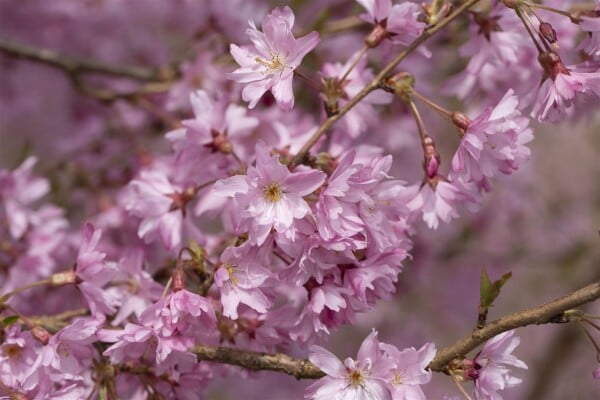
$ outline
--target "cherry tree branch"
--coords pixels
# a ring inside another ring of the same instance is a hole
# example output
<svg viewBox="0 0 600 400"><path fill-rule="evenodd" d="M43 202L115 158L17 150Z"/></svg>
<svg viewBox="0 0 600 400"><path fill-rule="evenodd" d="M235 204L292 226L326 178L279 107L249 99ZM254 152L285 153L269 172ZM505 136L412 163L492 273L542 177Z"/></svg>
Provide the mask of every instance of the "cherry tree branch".
<svg viewBox="0 0 600 400"><path fill-rule="evenodd" d="M517 328L535 324L542 324L560 322L560 318L564 312L600 298L600 281L589 285L563 297L538 306L520 311L503 317L489 323L481 329L476 330L449 346L440 350L429 365L429 369L439 372L443 371L447 364L454 359L464 356L498 334ZM264 370L280 372L293 376L299 379L317 379L325 375L319 368L306 359L298 359L282 353L263 353L224 347L202 346L194 347L194 352L199 360L209 361L239 366L252 370Z"/></svg>
<svg viewBox="0 0 600 400"><path fill-rule="evenodd" d="M70 56L48 49L35 47L18 43L5 38L0 38L0 52L4 53L10 56L29 60L49 65L63 70L70 74L75 75L87 73L94 73L107 75L124 77L142 81L163 81L173 79L173 72L162 69L153 69L135 66L117 66L80 58Z"/></svg>
<svg viewBox="0 0 600 400"><path fill-rule="evenodd" d="M375 76L371 82L352 98L348 102L345 106L340 109L338 113L333 115L326 119L323 123L304 145L292 160L290 166L296 165L302 162L312 147L321 137L332 126L357 104L370 93L378 88L381 83L393 70L401 61L414 51L422 44L446 26L469 8L477 3L480 0L467 0L454 11L434 25L424 30L424 32L402 51Z"/></svg>

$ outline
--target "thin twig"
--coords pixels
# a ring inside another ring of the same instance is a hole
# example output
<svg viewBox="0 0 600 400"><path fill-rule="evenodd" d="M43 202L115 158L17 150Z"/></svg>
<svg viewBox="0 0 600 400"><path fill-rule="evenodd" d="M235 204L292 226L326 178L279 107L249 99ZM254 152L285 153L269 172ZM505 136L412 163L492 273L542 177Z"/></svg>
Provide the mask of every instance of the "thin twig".
<svg viewBox="0 0 600 400"><path fill-rule="evenodd" d="M107 64L91 60L69 56L52 50L21 44L5 38L0 38L0 51L11 56L38 62L62 69L73 75L88 73L96 73L100 74L124 77L144 81L163 81L173 79L173 74L161 69L153 69L135 66L119 66Z"/></svg>
<svg viewBox="0 0 600 400"><path fill-rule="evenodd" d="M423 43L447 25L466 10L478 2L480 0L468 0L437 24L428 28L404 50L400 53L380 71L378 75L358 93L352 98L348 102L338 113L333 115L326 119L323 123L304 145L292 160L289 166L294 166L300 164L304 159L312 147L330 127L340 119L366 96L379 87L380 82L384 80L400 62L415 50Z"/></svg>

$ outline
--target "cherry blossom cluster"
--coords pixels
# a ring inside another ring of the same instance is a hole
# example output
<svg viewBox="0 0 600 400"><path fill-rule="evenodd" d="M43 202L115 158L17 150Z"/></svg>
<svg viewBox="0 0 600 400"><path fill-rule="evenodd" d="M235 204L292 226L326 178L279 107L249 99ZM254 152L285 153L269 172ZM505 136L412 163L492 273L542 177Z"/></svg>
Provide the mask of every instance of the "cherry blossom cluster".
<svg viewBox="0 0 600 400"><path fill-rule="evenodd" d="M354 23L340 47L316 19L315 4L297 15L287 6L269 10L258 1L208 0L200 32L187 14L179 23L188 30L196 55L180 64L166 92L148 97L130 93L114 105L116 116L85 119L108 111L82 104L76 127L80 137L60 139L53 157L26 156L16 168L0 169L0 399L45 399L126 398L203 399L208 384L227 375L249 378L243 369L197 360L196 346L221 346L263 352L286 352L306 357L326 375L304 390L308 400L425 400L437 346L432 343L402 349L380 341L375 330L363 341L356 358L342 361L319 345L341 326L356 324L357 318L396 293L422 224L433 230L468 211L478 212L497 179L504 179L523 167L530 158L534 129L531 118L546 124L588 118L600 107L600 4L549 0L542 3L525 0L473 1L471 10L459 13L462 2L369 0L352 1ZM520 340L511 329L487 341L473 358L464 353L443 368L466 398L500 400L504 391L522 383L513 370L528 366L513 354ZM450 42L458 48L463 64L441 66ZM394 151L408 149L417 161L411 170ZM443 29L451 22L465 27L457 37ZM74 77L71 82L87 95L87 85ZM129 90L127 83L117 82L109 90ZM153 46L140 37L139 51ZM449 153L439 143L454 141ZM432 78L433 72L444 76L442 84ZM158 123L165 136L150 131ZM63 160L72 160L77 168L66 168ZM134 107L150 111L154 121ZM240 27L250 17L245 36Z"/></svg>

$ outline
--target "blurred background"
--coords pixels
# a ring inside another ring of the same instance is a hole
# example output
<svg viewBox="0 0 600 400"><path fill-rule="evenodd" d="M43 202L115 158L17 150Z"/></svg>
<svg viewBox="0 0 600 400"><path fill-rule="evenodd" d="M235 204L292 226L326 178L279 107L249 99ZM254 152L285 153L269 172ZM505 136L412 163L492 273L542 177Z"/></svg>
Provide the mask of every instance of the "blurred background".
<svg viewBox="0 0 600 400"><path fill-rule="evenodd" d="M110 207L116 191L123 186L156 154L168 154L170 146L164 136L172 122L190 116L188 97L193 89L223 87L224 75L234 67L228 56L228 44L245 42L244 32L248 19L259 21L277 2L230 0L128 0L0 0L0 168L15 169L29 154L37 157L36 173L50 180L53 188L45 200L63 208L73 228ZM597 109L559 125L534 125L535 135L530 163L511 176L497 181L477 213L464 212L461 218L434 231L421 226L413 237L416 246L399 279L396 298L379 303L372 312L358 317L358 324L337 329L327 344L339 357L355 356L359 345L373 327L379 330L381 340L403 348L433 341L440 349L469 333L476 323L480 272L484 265L493 280L508 272L513 274L490 312L489 320L559 297L600 278L600 113ZM577 325L532 326L516 332L523 339L515 354L529 365L529 370L515 372L525 383L505 394L506 399L591 400L600 398L600 386L591 373L598 365L595 350ZM351 0L289 1L297 15L298 32L321 28L322 42L318 53L307 61L315 76L322 61L343 62L360 47L366 30L354 17L363 11ZM411 183L420 179L422 156L413 122L397 107L387 107L372 134L359 141L382 146L394 156L394 175ZM477 105L462 105L454 98L440 94L445 79L465 66L455 52L465 34L456 26L429 47L435 52L433 62L423 71L424 60L418 54L407 59L402 69L416 73L425 93L444 104L475 110ZM217 400L244 399L301 399L306 383L273 373L251 373L248 380L238 378L215 380L206 398ZM47 65L38 59L45 49L77 61L85 60L103 65L138 67L141 79L101 73L83 74ZM458 141L450 127L434 115L424 111L429 131L441 146L442 162L448 164ZM436 374L424 391L434 399L460 394L447 376ZM314 98L300 87L299 104L309 107ZM586 306L588 313L600 315L599 304ZM104 93L142 93L135 96L109 96Z"/></svg>

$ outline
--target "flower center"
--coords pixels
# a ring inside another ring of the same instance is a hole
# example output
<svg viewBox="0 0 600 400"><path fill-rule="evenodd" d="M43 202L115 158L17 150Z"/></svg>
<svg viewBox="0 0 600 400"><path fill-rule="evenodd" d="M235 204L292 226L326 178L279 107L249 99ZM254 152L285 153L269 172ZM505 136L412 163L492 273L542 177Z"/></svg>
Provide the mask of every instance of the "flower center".
<svg viewBox="0 0 600 400"><path fill-rule="evenodd" d="M15 344L8 344L2 347L3 353L4 356L10 359L16 359L20 357L21 353L21 347Z"/></svg>
<svg viewBox="0 0 600 400"><path fill-rule="evenodd" d="M263 188L263 193L265 200L274 203L278 202L282 198L283 194L283 191L280 185L277 183L272 182Z"/></svg>
<svg viewBox="0 0 600 400"><path fill-rule="evenodd" d="M239 281L235 275L234 276L235 267L230 265L228 265L225 267L229 275L229 280L236 286Z"/></svg>
<svg viewBox="0 0 600 400"><path fill-rule="evenodd" d="M399 385L403 384L403 381L402 376L399 372L395 371L393 374L393 380L390 382L394 385Z"/></svg>
<svg viewBox="0 0 600 400"><path fill-rule="evenodd" d="M348 373L348 377L350 382L350 385L355 387L357 386L361 386L363 385L365 380L364 376L362 372L357 370L353 370Z"/></svg>
<svg viewBox="0 0 600 400"><path fill-rule="evenodd" d="M267 60L256 57L255 61L262 65L266 68L266 73L271 74L278 72L282 72L285 68L284 59L283 61L279 54L271 54L270 60Z"/></svg>

